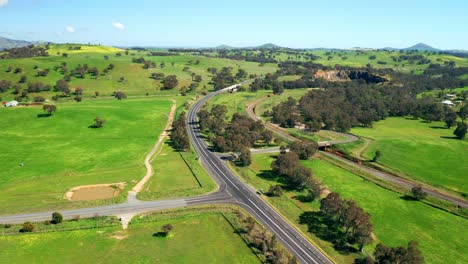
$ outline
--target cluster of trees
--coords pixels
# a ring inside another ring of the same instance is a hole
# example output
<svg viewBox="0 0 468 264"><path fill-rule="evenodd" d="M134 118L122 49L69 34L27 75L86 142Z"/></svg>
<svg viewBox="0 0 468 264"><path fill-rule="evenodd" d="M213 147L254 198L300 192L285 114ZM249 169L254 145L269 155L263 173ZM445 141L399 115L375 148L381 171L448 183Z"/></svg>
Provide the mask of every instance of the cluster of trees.
<svg viewBox="0 0 468 264"><path fill-rule="evenodd" d="M270 63L276 63L278 62L271 53L266 50L260 50L260 52L258 52L251 50L245 51L247 50L237 50L233 51L225 50L219 50L218 53L218 57L221 58L226 58L236 60L243 60L253 62L257 62L261 64Z"/></svg>
<svg viewBox="0 0 468 264"><path fill-rule="evenodd" d="M275 236L270 234L270 233L257 223L255 219L249 216L247 216L242 218L241 222L242 226L242 233L244 233L246 238L253 248L262 256L264 263L281 264L297 264L297 259L285 250L278 244Z"/></svg>
<svg viewBox="0 0 468 264"><path fill-rule="evenodd" d="M219 90L235 83L235 78L232 72L232 67L224 67L219 71L215 68L209 68L208 70L213 76L211 80L211 84L212 84L215 90Z"/></svg>
<svg viewBox="0 0 468 264"><path fill-rule="evenodd" d="M349 243L358 245L359 250L362 250L365 245L369 244L373 241L372 236L373 226L370 220L370 215L357 205L355 201L342 199L338 193L331 192L325 198L320 201L320 211L327 220L329 226L340 229L344 238L348 240Z"/></svg>
<svg viewBox="0 0 468 264"><path fill-rule="evenodd" d="M463 110L456 113L452 108L443 106L440 102L429 97L418 99L416 97L406 93L404 88L400 87L394 87L390 88L382 87L377 87L365 84L356 85L352 82L350 83L342 83L340 87L332 87L325 89L311 91L301 98L299 102L292 98L273 107L272 112L267 114L272 115L272 121L284 127L293 127L299 123L305 124L306 129L313 131L318 131L323 127L327 129L342 131L347 131L351 128L357 126L371 127L375 121L381 120L391 116L406 116L411 115L415 118L422 118L428 122L437 121L445 121L448 128L456 125L457 115L463 119L463 113L468 110ZM458 125L463 128L463 121ZM462 109L466 109L465 105Z"/></svg>
<svg viewBox="0 0 468 264"><path fill-rule="evenodd" d="M216 68L211 68L211 67L206 70L212 75L211 83L216 91L217 90L218 90L229 86L233 84L237 81L239 81L247 77L248 73L243 69L239 68L236 74L234 75L232 71L233 71L233 67L223 67L220 71ZM254 77L252 75L248 77Z"/></svg>
<svg viewBox="0 0 468 264"><path fill-rule="evenodd" d="M143 69L156 68L156 63L152 61L146 60L142 57L138 57L140 58L132 58L132 62L135 63L145 64L143 65Z"/></svg>
<svg viewBox="0 0 468 264"><path fill-rule="evenodd" d="M320 196L321 189L318 181L313 178L313 172L308 168L304 166L300 163L300 156L296 153L294 148L290 148L290 152L282 151L275 161L271 163L272 173L280 178L281 182L287 185L291 189L295 189L299 190L308 189L309 191L309 196L307 200L311 201L315 199ZM311 147L303 145L298 148L307 149ZM301 142L300 144L306 144L308 143Z"/></svg>
<svg viewBox="0 0 468 264"><path fill-rule="evenodd" d="M43 56L41 57L49 56L48 51L47 53L48 46L43 47L39 46L30 45L25 47L13 48L2 51L5 52L0 55L0 59L10 59L25 58L38 57Z"/></svg>
<svg viewBox="0 0 468 264"><path fill-rule="evenodd" d="M178 80L176 75L169 75L165 77L162 82L163 84L163 89L171 89L175 88L178 84Z"/></svg>
<svg viewBox="0 0 468 264"><path fill-rule="evenodd" d="M398 247L389 247L381 243L376 246L374 253L374 258L368 257L364 259L356 260L355 263L362 264L384 264L391 263L414 264L421 264L426 263L422 254L419 248L419 244L415 241L410 241L407 247L400 246Z"/></svg>
<svg viewBox="0 0 468 264"><path fill-rule="evenodd" d="M214 105L210 111L203 109L198 112L199 125L202 132L209 134L209 140L213 146L213 150L219 152L227 152L231 151L240 153L239 160L241 166L248 166L250 163L250 148L254 146L256 142L262 141L265 144L269 144L273 138L273 134L265 128L260 121L254 121L248 117L237 113L233 115L231 120L228 124L225 119L227 109L225 105Z"/></svg>
<svg viewBox="0 0 468 264"><path fill-rule="evenodd" d="M181 151L185 151L189 149L190 148L189 137L186 128L186 116L185 112L182 112L178 118L173 122L173 126L172 131L170 136L171 138L171 146L175 149Z"/></svg>

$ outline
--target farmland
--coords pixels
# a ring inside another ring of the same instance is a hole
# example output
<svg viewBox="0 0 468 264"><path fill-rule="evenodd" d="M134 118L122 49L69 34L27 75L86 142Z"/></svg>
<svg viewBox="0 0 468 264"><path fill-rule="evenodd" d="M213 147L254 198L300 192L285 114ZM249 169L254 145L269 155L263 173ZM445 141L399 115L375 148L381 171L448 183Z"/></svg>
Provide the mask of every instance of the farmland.
<svg viewBox="0 0 468 264"><path fill-rule="evenodd" d="M44 112L37 106L0 109L0 125L5 128L0 131L1 158L0 169L1 173L0 182L1 195L0 210L2 214L87 206L103 203L121 202L125 195L121 195L113 199L93 202L71 202L63 198L69 188L83 185L126 182L126 191L144 175L143 159L162 131L167 121L167 116L172 102L165 98L143 98L119 101L115 99L103 99L89 100L78 103L59 103L55 114L49 117L37 117ZM98 129L89 128L94 122L95 117L100 117L106 121L103 127Z"/></svg>

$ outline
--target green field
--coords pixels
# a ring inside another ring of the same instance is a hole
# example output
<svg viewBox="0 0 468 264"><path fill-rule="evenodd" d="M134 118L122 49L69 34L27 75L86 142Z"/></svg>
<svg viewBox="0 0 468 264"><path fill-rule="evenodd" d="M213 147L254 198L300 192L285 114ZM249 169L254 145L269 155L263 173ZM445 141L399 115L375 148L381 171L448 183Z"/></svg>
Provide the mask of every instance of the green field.
<svg viewBox="0 0 468 264"><path fill-rule="evenodd" d="M30 234L6 236L0 236L0 247L3 251L0 255L0 263L31 263L31 261L41 263L260 263L259 259L255 256L246 244L220 212L210 212L206 213L195 213L176 216L170 218L160 217L149 222L137 221L137 223L131 224L127 230L123 230L119 227L114 227L45 233L41 234ZM152 235L159 232L162 226L168 223L172 224L174 228L169 237L156 237Z"/></svg>
<svg viewBox="0 0 468 264"><path fill-rule="evenodd" d="M106 183L127 182L126 191L144 176L143 159L162 131L167 121L167 116L172 102L165 98L144 98L119 101L115 99L88 100L80 103L61 103L57 105L58 110L52 117L36 117L43 112L40 106L9 108L0 108L0 148L0 214L6 214L88 206L97 204L123 201L124 195L114 199L92 202L70 202L63 198L66 191L75 186ZM97 129L90 128L96 115L106 120L103 128ZM24 167L18 166L24 162Z"/></svg>
<svg viewBox="0 0 468 264"><path fill-rule="evenodd" d="M0 60L0 80L9 80L16 84L22 75L27 76L27 82L41 82L54 86L57 80L63 78L63 74L54 70L54 66L66 62L69 70L73 70L78 64L87 64L90 68L97 67L101 73L97 79L88 74L84 79L72 77L70 84L71 91L77 87L83 88L85 97L93 96L95 91L99 91L101 95L109 95L116 91L125 91L127 95L162 94L179 94L179 88L184 86L188 87L192 81L191 73L202 75L202 81L197 89L198 91L211 89L210 81L211 77L206 69L212 67L220 69L224 67L232 67L234 75L239 67L246 70L248 74L255 74L259 75L276 71L277 66L273 64L267 64L260 67L258 63L206 57L183 54L171 56L147 56L147 52L131 51L127 55L122 51L111 47L78 45L70 46L82 46L81 50L68 50L69 45L53 45L49 51L50 57L41 57L18 59L8 59ZM160 91L162 84L158 81L149 78L152 72L160 72L166 75L176 74L179 81L178 87L170 91ZM143 64L133 63L131 59L141 57L157 63L157 68L143 69ZM16 74L5 72L8 66L22 68L24 72ZM39 94L31 93L29 96L31 101L37 95L48 97L52 96L56 92L43 92ZM0 94L3 100L13 99L12 88L8 91ZM37 70L51 69L47 77L36 77ZM116 67L104 76L103 71L111 62ZM61 53L67 53L68 57L62 57ZM125 81L121 82L119 77L125 77ZM118 52L122 53L118 58L115 54ZM199 65L194 64L195 60L199 60ZM160 63L165 63L165 67L161 68ZM26 84L22 84L23 89L27 88ZM184 71L185 66L190 69ZM39 69L34 69L35 64ZM103 58L108 55L108 59Z"/></svg>
<svg viewBox="0 0 468 264"><path fill-rule="evenodd" d="M143 190L137 197L143 200L151 200L171 197L172 198L176 197L193 196L202 194L213 190L217 187L212 179L203 168L200 164L193 150L186 152L178 152L172 149L166 142L160 151L156 155L152 163L155 174L150 179Z"/></svg>
<svg viewBox="0 0 468 264"><path fill-rule="evenodd" d="M312 62L334 67L337 64L346 66L359 67L364 67L368 64L375 68L392 68L399 71L408 72L414 71L416 73L428 68L429 63L419 65L406 60L399 62L393 61L392 56L398 57L401 53L398 51L378 51L374 50L360 51L351 50L345 51L335 51L328 55L327 55L329 51L323 50L318 50L314 51L308 51L301 54L312 54L321 57ZM423 52L415 53L423 55L433 63L438 63L442 65L446 62L454 61L457 66L468 66L468 61L467 59L445 54L427 54ZM278 60L286 61L290 55L282 52L276 52L274 57ZM306 61L305 57L297 58L293 55L291 60L298 61ZM376 56L373 60L369 59L370 56ZM386 64L377 63L380 61ZM327 56L331 56L330 60Z"/></svg>
<svg viewBox="0 0 468 264"><path fill-rule="evenodd" d="M402 118L390 118L375 123L373 128L352 128L351 133L371 139L369 147L363 152L363 156L368 159L372 158L376 150L381 150L382 156L377 162L387 167L404 174L416 180L439 187L444 187L459 192L468 193L468 151L468 139L463 140L459 140L452 138L454 128L446 129L444 123L440 122L425 123L419 120L413 120Z"/></svg>
<svg viewBox="0 0 468 264"><path fill-rule="evenodd" d="M303 163L313 170L316 178L320 180L329 190L340 193L343 197L353 199L371 215L374 226L374 233L379 241L391 246L406 245L408 241L413 239L418 241L428 263L467 263L468 255L464 252L465 242L464 230L468 229L468 221L463 218L435 208L420 202L409 201L402 199L400 194L380 187L354 174L321 160L310 160ZM264 197L268 200L293 222L297 222L299 217L303 212L318 210L320 204L316 201L311 203L303 203L293 197L302 194L295 192L287 192L281 197ZM251 184L258 188L268 189L270 185L276 184L276 180L257 174L269 170L273 157L267 154L253 155L253 164L248 168L240 168L241 175ZM333 250L329 242L324 241L309 233L311 238L338 263L351 263L355 255L343 255ZM373 247L366 247L365 252L373 252ZM307 230L306 226L298 224L303 231Z"/></svg>

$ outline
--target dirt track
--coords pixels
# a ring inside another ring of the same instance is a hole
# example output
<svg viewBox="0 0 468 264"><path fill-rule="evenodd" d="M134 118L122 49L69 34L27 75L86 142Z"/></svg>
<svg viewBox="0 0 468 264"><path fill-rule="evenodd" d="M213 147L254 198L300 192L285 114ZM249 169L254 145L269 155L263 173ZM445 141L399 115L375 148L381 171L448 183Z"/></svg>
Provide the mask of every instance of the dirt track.
<svg viewBox="0 0 468 264"><path fill-rule="evenodd" d="M151 160L154 155L169 134L170 129L171 129L175 114L176 110L176 104L175 100L172 100L173 104L171 108L170 112L168 116L168 120L166 125L163 131L160 135L157 141L145 158L144 162L146 169L146 175L133 187L131 191L135 194L141 191L146 183L151 177L153 174L153 169L151 164Z"/></svg>

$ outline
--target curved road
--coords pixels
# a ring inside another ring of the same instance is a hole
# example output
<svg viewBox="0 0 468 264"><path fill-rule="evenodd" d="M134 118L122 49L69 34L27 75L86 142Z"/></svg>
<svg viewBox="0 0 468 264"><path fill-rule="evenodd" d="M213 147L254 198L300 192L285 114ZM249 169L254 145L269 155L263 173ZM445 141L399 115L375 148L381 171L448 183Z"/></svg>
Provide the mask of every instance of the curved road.
<svg viewBox="0 0 468 264"><path fill-rule="evenodd" d="M421 184L377 170L349 160L330 152L322 151L321 153L327 156L338 160L345 163L350 166L366 172L378 178L401 186L409 190L410 189L417 186L421 186ZM422 186L422 189L429 195L464 208L468 208L468 202L463 198L448 194L427 186ZM279 136L289 141L299 141L300 139L296 138L277 125L264 121L264 125L268 129ZM329 146L337 144L349 143L358 140L356 136L349 134L332 131L330 131L340 136L346 137L346 139L341 140L318 142L318 146ZM247 108L247 112L250 117L255 120L259 120L263 121L255 112L256 105L266 98L264 97L250 103ZM273 148L252 150L252 153L271 153L280 151L278 147Z"/></svg>

